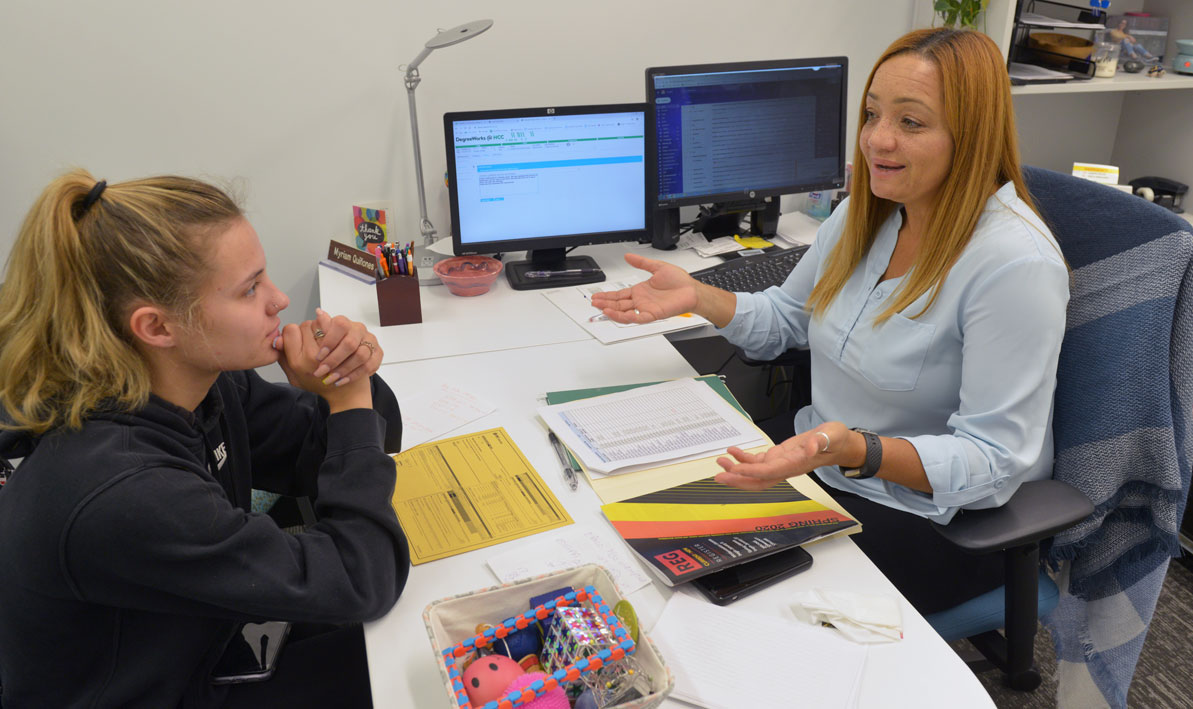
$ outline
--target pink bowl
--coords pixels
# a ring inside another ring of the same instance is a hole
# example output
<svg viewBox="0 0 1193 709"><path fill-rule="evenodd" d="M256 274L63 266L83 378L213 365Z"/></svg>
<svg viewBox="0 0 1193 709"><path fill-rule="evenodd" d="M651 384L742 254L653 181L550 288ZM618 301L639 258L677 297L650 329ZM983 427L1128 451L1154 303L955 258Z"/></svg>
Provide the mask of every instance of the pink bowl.
<svg viewBox="0 0 1193 709"><path fill-rule="evenodd" d="M436 263L433 270L452 293L459 296L475 296L487 292L503 269L503 263L492 257L470 255L449 258Z"/></svg>

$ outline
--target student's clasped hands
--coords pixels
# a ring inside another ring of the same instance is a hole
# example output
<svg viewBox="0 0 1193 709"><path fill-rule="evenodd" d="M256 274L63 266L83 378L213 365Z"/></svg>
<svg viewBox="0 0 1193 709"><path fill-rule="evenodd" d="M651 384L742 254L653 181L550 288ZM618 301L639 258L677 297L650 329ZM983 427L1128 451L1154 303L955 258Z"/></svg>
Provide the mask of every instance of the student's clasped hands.
<svg viewBox="0 0 1193 709"><path fill-rule="evenodd" d="M333 317L321 309L317 309L315 319L285 326L275 348L284 352L279 362L291 383L305 390L323 394L331 389L340 388L351 383L364 382L380 368L384 353L375 337L369 333L363 324L341 316Z"/></svg>

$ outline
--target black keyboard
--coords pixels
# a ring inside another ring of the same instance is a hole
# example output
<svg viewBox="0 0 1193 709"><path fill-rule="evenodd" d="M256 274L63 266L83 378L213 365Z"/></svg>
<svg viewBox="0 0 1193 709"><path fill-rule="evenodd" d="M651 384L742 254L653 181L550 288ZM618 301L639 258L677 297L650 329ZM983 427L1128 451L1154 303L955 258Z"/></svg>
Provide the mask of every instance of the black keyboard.
<svg viewBox="0 0 1193 709"><path fill-rule="evenodd" d="M771 249L757 255L738 257L708 268L696 271L690 274L699 281L732 292L760 292L773 285L781 285L807 250L807 245L783 250Z"/></svg>

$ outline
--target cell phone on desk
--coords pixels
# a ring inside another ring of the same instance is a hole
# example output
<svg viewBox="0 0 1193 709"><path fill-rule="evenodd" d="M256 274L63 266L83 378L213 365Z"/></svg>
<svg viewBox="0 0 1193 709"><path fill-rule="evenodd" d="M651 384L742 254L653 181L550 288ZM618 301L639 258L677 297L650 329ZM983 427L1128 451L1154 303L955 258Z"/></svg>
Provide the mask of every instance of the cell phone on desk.
<svg viewBox="0 0 1193 709"><path fill-rule="evenodd" d="M245 623L238 630L213 670L211 680L213 684L231 684L260 681L270 678L274 671L280 651L289 633L291 623L279 621L271 621L259 623Z"/></svg>
<svg viewBox="0 0 1193 709"><path fill-rule="evenodd" d="M765 557L698 578L690 583L712 602L718 605L725 605L803 571L811 566L813 559L807 551L797 546Z"/></svg>

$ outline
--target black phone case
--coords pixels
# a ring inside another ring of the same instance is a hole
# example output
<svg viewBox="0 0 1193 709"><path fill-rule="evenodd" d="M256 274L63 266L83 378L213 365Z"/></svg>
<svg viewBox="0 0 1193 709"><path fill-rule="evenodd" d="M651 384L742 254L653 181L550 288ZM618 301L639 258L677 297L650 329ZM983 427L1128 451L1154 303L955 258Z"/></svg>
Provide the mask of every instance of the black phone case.
<svg viewBox="0 0 1193 709"><path fill-rule="evenodd" d="M805 570L811 566L813 560L810 554L801 547L794 547L757 560L740 565L696 579L692 583L704 596L717 605L726 605Z"/></svg>
<svg viewBox="0 0 1193 709"><path fill-rule="evenodd" d="M211 680L213 684L234 684L267 680L272 676L280 653L290 630L290 624L282 621L270 621L262 623L245 623L237 631L213 671Z"/></svg>

